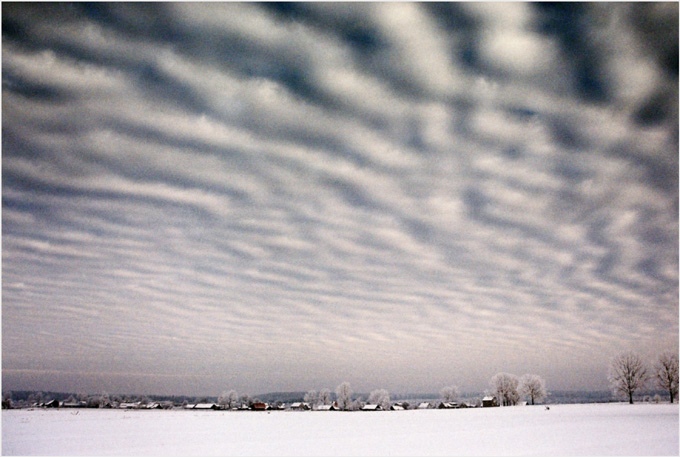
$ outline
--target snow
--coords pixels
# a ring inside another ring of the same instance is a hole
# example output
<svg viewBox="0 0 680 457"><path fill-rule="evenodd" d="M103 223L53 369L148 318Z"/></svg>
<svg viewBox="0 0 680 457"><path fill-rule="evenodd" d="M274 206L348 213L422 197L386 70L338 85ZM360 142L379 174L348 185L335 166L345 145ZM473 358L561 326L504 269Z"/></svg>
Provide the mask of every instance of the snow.
<svg viewBox="0 0 680 457"><path fill-rule="evenodd" d="M2 455L197 455L317 456L332 455L415 455L419 456L454 455L679 455L678 404L602 404L550 405L549 411L543 406L387 411L380 412L278 411L264 412L244 411L52 409L2 410Z"/></svg>

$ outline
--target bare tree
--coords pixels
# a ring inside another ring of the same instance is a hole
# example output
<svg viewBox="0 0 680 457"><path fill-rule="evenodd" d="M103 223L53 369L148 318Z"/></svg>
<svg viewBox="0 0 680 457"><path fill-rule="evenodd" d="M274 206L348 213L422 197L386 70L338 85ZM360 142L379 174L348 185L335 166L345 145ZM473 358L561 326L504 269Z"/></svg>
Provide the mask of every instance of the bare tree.
<svg viewBox="0 0 680 457"><path fill-rule="evenodd" d="M351 403L352 390L349 382L346 381L337 386L336 391L338 406L341 410L349 410Z"/></svg>
<svg viewBox="0 0 680 457"><path fill-rule="evenodd" d="M520 398L518 390L519 380L515 375L507 373L498 373L492 377L490 384L493 390L496 394L499 400L503 406L509 406L516 405Z"/></svg>
<svg viewBox="0 0 680 457"><path fill-rule="evenodd" d="M447 386L441 389L440 394L444 402L452 402L456 401L459 395L459 391L457 386L453 385L454 386Z"/></svg>
<svg viewBox="0 0 680 457"><path fill-rule="evenodd" d="M368 401L369 404L377 404L381 406L383 410L389 409L390 405L390 396L387 390L383 389L374 390L369 394Z"/></svg>
<svg viewBox="0 0 680 457"><path fill-rule="evenodd" d="M633 396L636 391L642 389L645 385L648 378L647 368L638 354L629 351L618 355L612 359L609 369L608 379L614 393L628 398L630 404L633 404Z"/></svg>
<svg viewBox="0 0 680 457"><path fill-rule="evenodd" d="M661 354L655 366L655 376L658 387L667 391L670 396L670 402L673 403L678 394L679 375L678 354L673 352L668 351Z"/></svg>
<svg viewBox="0 0 680 457"><path fill-rule="evenodd" d="M547 396L547 393L544 379L537 375L533 374L525 374L520 379L520 393L525 396L530 398L532 406L537 399L539 401Z"/></svg>

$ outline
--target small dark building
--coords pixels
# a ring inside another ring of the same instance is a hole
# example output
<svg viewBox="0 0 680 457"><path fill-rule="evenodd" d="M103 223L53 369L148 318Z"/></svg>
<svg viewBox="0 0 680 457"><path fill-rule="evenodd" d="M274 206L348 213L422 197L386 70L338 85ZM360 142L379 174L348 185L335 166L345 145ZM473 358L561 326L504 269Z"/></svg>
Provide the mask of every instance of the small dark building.
<svg viewBox="0 0 680 457"><path fill-rule="evenodd" d="M42 406L46 408L58 408L59 406L59 401L57 400L50 400L50 401L43 403Z"/></svg>
<svg viewBox="0 0 680 457"><path fill-rule="evenodd" d="M268 409L268 405L266 403L262 402L256 402L251 405L251 409L257 411L264 411Z"/></svg>
<svg viewBox="0 0 680 457"><path fill-rule="evenodd" d="M498 399L494 396L487 396L482 399L482 407L495 407L499 406Z"/></svg>

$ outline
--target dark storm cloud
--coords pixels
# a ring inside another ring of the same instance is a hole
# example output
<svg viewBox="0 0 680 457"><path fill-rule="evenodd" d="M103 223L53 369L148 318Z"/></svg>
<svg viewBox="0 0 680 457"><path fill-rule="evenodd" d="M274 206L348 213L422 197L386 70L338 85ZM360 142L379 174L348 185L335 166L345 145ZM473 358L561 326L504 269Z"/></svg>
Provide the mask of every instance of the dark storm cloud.
<svg viewBox="0 0 680 457"><path fill-rule="evenodd" d="M42 379L60 379L63 390L76 381L83 389L117 391L131 388L161 393L319 389L348 379L360 389L431 390L456 382L467 389L482 390L496 371L539 371L556 387L602 387L608 356L634 346L650 356L678 342L677 39L676 4L323 3L117 3L33 5L3 4L3 376L6 384L38 387ZM570 365L575 373L592 372L591 380L563 372Z"/></svg>

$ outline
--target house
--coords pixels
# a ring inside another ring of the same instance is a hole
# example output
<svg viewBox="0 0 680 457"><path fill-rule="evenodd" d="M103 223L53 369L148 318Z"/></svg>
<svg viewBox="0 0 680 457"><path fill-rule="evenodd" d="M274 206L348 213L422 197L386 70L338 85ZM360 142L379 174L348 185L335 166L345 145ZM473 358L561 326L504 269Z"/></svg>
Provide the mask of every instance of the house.
<svg viewBox="0 0 680 457"><path fill-rule="evenodd" d="M405 408L400 404L392 404L394 405L390 406L390 410L396 411L399 410L404 410Z"/></svg>
<svg viewBox="0 0 680 457"><path fill-rule="evenodd" d="M264 411L268 409L268 407L267 403L261 402L255 402L251 404L251 409L255 411Z"/></svg>
<svg viewBox="0 0 680 457"><path fill-rule="evenodd" d="M143 409L163 409L162 405L160 403L156 402L151 402L153 403L149 403L143 406Z"/></svg>
<svg viewBox="0 0 680 457"><path fill-rule="evenodd" d="M140 407L140 402L122 402L117 406L121 409L139 409Z"/></svg>
<svg viewBox="0 0 680 457"><path fill-rule="evenodd" d="M292 403L290 408L293 410L310 410L311 408L309 404L305 402L294 402L296 403Z"/></svg>
<svg viewBox="0 0 680 457"><path fill-rule="evenodd" d="M382 411L383 409L381 405L375 404L366 404L360 409L363 411Z"/></svg>
<svg viewBox="0 0 680 457"><path fill-rule="evenodd" d="M440 403L437 408L440 409L455 409L459 407L457 403L455 402L440 402Z"/></svg>
<svg viewBox="0 0 680 457"><path fill-rule="evenodd" d="M328 405L319 405L317 408L318 411L335 411L340 410L334 404L330 404Z"/></svg>
<svg viewBox="0 0 680 457"><path fill-rule="evenodd" d="M498 402L497 397L493 396L485 396L482 400L482 407L495 407L500 406Z"/></svg>
<svg viewBox="0 0 680 457"><path fill-rule="evenodd" d="M215 403L198 403L194 405L193 404L193 408L189 408L188 409L189 405L187 405L187 409L202 410L215 410L219 409L219 406Z"/></svg>
<svg viewBox="0 0 680 457"><path fill-rule="evenodd" d="M41 404L42 407L49 408L58 408L60 405L58 400L51 400L47 402Z"/></svg>
<svg viewBox="0 0 680 457"><path fill-rule="evenodd" d="M417 409L427 409L431 408L431 406L429 402L420 402L422 403L418 404Z"/></svg>

